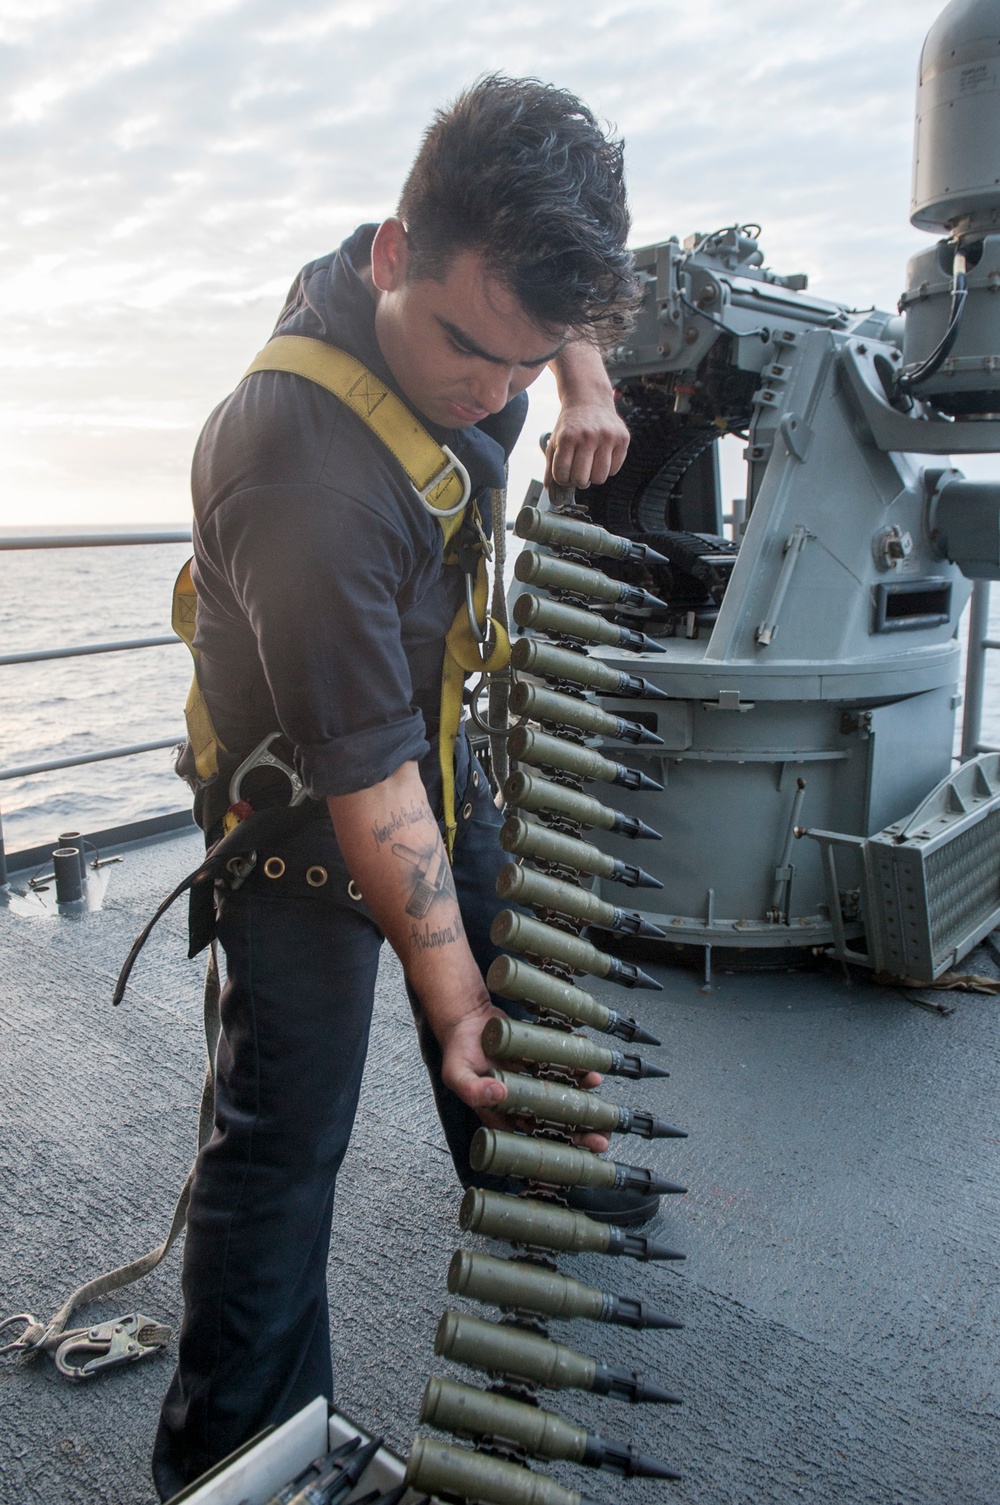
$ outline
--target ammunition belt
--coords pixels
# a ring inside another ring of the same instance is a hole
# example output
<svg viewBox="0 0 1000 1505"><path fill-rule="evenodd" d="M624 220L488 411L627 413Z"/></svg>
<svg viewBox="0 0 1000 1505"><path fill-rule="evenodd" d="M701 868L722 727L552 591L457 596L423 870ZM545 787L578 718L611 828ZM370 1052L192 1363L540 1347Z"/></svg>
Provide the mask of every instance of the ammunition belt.
<svg viewBox="0 0 1000 1505"><path fill-rule="evenodd" d="M525 508L514 529L527 543L514 572L535 594L519 597L514 620L528 633L514 644L511 709L524 720L507 734L506 749L513 765L504 790L511 809L500 842L512 859L497 878L497 894L520 907L500 910L490 936L505 951L486 975L490 991L526 1010L529 1020L492 1017L482 1031L482 1049L507 1093L499 1108L510 1128L477 1130L469 1158L478 1175L510 1179L522 1194L468 1189L458 1218L463 1231L507 1243L518 1253L505 1258L460 1248L450 1263L447 1288L454 1295L500 1309L500 1322L450 1309L440 1319L434 1351L494 1381L489 1390L432 1376L426 1387L420 1421L473 1447L418 1436L411 1450L406 1478L416 1491L499 1505L586 1505L591 1499L528 1467L528 1459L566 1460L631 1476L677 1479L675 1470L629 1443L612 1441L539 1405L538 1391L570 1388L654 1404L677 1405L679 1396L640 1374L610 1365L584 1348L551 1341L545 1322L552 1317L667 1331L682 1324L640 1297L620 1295L573 1280L554 1266L559 1253L584 1251L643 1262L684 1258L664 1241L596 1219L570 1205L579 1192L623 1192L653 1198L686 1190L650 1167L602 1157L577 1141L586 1136L619 1134L659 1140L685 1137L658 1114L608 1099L585 1087L591 1073L646 1080L668 1075L632 1047L660 1043L633 1018L596 998L575 980L588 975L641 989L661 986L635 964L597 945L584 931L667 939L643 914L593 893L589 877L634 888L661 886L644 868L605 853L582 833L609 829L631 838L659 839L658 831L584 791L584 783L623 792L661 787L625 760L628 744L663 745L654 732L593 702L593 692L654 700L663 696L648 680L588 657L587 642L656 648L615 613L665 604L629 579L629 570L667 563L648 546L607 532L589 522L569 496L554 497L551 511ZM626 744L612 757L585 742L597 734ZM619 580L594 567L594 560L614 561ZM580 1033L582 1025L603 1033L606 1043Z"/></svg>

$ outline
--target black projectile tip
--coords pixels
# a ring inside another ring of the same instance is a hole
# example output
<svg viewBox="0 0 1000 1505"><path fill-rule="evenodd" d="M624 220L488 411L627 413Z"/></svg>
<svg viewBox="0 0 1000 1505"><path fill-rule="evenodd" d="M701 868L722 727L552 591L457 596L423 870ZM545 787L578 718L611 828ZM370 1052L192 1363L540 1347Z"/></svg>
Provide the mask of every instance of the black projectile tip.
<svg viewBox="0 0 1000 1505"><path fill-rule="evenodd" d="M628 881L630 886L640 888L660 889L664 887L663 883L640 867L632 867L628 869L629 875Z"/></svg>
<svg viewBox="0 0 1000 1505"><path fill-rule="evenodd" d="M636 929L633 933L638 936L653 939L668 939L668 933L657 925L640 917Z"/></svg>
<svg viewBox="0 0 1000 1505"><path fill-rule="evenodd" d="M611 1011L611 1015L607 1028L608 1033L629 1043L640 1043L658 1047L662 1044L661 1040L641 1027L635 1019Z"/></svg>
<svg viewBox="0 0 1000 1505"><path fill-rule="evenodd" d="M624 961L615 957L608 975L610 979L630 988L639 988L658 991L663 991L663 985L650 975L646 973L634 963Z"/></svg>
<svg viewBox="0 0 1000 1505"><path fill-rule="evenodd" d="M623 1253L632 1258L647 1262L661 1260L678 1261L686 1259L686 1255L670 1248L660 1241L646 1235L625 1233Z"/></svg>
<svg viewBox="0 0 1000 1505"><path fill-rule="evenodd" d="M663 835L638 818L619 813L612 829L619 833L631 839L662 840Z"/></svg>
<svg viewBox="0 0 1000 1505"><path fill-rule="evenodd" d="M639 1392L635 1397L637 1401L670 1405L683 1405L683 1398L647 1380L641 1380L639 1386Z"/></svg>
<svg viewBox="0 0 1000 1505"><path fill-rule="evenodd" d="M670 563L669 559L648 545L635 541L631 541L631 552L630 557L633 562L660 565L668 567Z"/></svg>
<svg viewBox="0 0 1000 1505"><path fill-rule="evenodd" d="M672 698L668 692L661 690L643 677L638 676L634 678L635 692L638 698L657 700L668 700Z"/></svg>
<svg viewBox="0 0 1000 1505"><path fill-rule="evenodd" d="M672 1318L642 1298L611 1297L609 1309L604 1319L618 1325L638 1330L682 1330L685 1324Z"/></svg>
<svg viewBox="0 0 1000 1505"><path fill-rule="evenodd" d="M654 1063L650 1062L640 1057L638 1075L641 1078L667 1078L670 1074L667 1069Z"/></svg>
<svg viewBox="0 0 1000 1505"><path fill-rule="evenodd" d="M633 1445L615 1441L607 1442L597 1434L588 1434L581 1463L597 1467L624 1477L647 1477L677 1480L681 1477L659 1461L641 1452Z"/></svg>

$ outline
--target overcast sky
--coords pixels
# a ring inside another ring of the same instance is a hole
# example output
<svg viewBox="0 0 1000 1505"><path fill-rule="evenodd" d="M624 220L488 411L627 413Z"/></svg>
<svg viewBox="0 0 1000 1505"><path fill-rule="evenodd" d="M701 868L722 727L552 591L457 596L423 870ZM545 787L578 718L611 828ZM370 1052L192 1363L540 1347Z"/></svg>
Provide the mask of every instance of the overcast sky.
<svg viewBox="0 0 1000 1505"><path fill-rule="evenodd" d="M487 69L540 76L578 92L625 136L636 245L746 219L760 222L767 262L778 271L807 271L814 291L855 304L895 307L909 254L930 242L908 225L914 83L919 50L941 0L755 0L493 0L34 0L0 0L0 239L3 339L0 360L1 524L186 520L189 457L200 425L268 335L298 266L337 245L359 222L388 214L432 109ZM511 490L518 499L535 465L533 438L553 421L552 392L541 382Z"/></svg>

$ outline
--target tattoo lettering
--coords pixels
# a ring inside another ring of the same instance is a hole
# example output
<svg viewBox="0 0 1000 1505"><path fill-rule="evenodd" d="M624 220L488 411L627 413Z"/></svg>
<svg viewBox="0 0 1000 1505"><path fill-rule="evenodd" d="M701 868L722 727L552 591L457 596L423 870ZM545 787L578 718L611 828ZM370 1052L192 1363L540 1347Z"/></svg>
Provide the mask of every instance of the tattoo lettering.
<svg viewBox="0 0 1000 1505"><path fill-rule="evenodd" d="M421 950L435 949L456 942L459 937L451 926L446 926L439 929L431 930L429 924L425 923L422 929L415 924L411 928L411 939L416 949Z"/></svg>
<svg viewBox="0 0 1000 1505"><path fill-rule="evenodd" d="M441 847L437 845L428 852L420 853L401 843L393 843L392 854L404 861L414 870L413 887L405 909L415 919L423 919L436 899L443 897L454 899L456 894L451 868Z"/></svg>
<svg viewBox="0 0 1000 1505"><path fill-rule="evenodd" d="M431 820L430 811L418 800L414 799L410 804L392 812L384 823L378 823L371 828L376 850L393 836L406 829L422 822Z"/></svg>

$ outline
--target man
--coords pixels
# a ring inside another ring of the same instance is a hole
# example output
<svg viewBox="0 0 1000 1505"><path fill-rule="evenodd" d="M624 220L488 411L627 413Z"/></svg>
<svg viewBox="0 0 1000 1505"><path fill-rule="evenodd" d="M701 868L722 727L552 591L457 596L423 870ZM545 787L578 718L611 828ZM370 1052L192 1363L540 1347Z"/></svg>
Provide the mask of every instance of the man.
<svg viewBox="0 0 1000 1505"><path fill-rule="evenodd" d="M219 837L231 772L261 740L279 729L312 802L307 818L218 895L217 930L226 958L214 1136L200 1156L189 1210L178 1368L163 1406L153 1472L164 1499L268 1423L280 1423L317 1394L332 1394L326 1274L335 1178L351 1132L366 1049L379 947L385 936L403 962L425 1061L460 1180L473 1180L467 1150L474 1129L504 1094L478 1044L484 1022L495 1010L482 978L489 963L500 816L463 735L454 749L459 824L450 865L438 824L443 786L435 747L445 636L465 598L462 568L444 557L441 526L383 442L327 389L287 370L254 373L209 418L193 466L199 682L224 754L218 775L198 791L198 817L211 840ZM403 191L397 216L359 230L336 253L306 267L294 284L274 333L324 341L354 355L464 464L485 514L525 415L525 388L551 365L563 405L549 448L548 467L561 483L599 483L620 466L628 443L598 349L625 321L634 300L620 144L607 140L579 100L550 86L492 76L473 87L431 125ZM244 790L257 809L279 799L261 780ZM457 544L474 542L469 518Z"/></svg>

